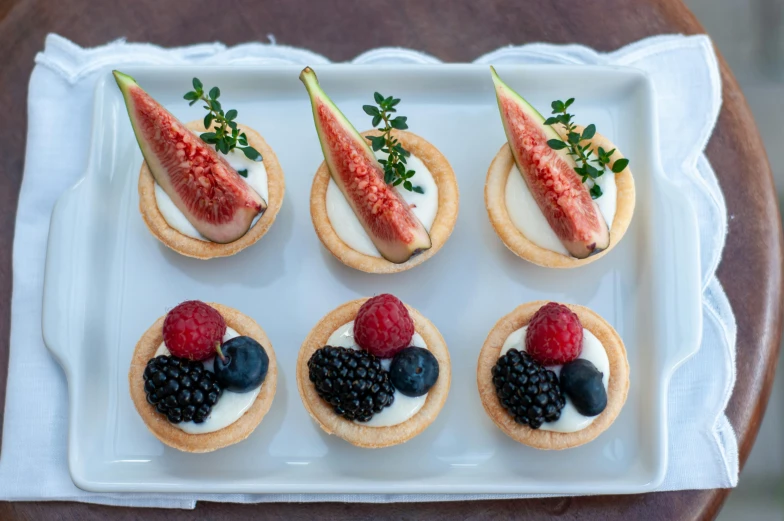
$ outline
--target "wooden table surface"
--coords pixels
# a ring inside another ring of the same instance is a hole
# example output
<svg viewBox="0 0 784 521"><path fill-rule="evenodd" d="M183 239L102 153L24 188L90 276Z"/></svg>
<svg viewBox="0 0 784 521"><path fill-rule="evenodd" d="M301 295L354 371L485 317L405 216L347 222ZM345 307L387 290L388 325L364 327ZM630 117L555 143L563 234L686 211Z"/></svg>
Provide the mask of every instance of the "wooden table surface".
<svg viewBox="0 0 784 521"><path fill-rule="evenodd" d="M141 0L121 2L77 0L0 0L0 100L6 123L0 127L0 240L7 247L0 249L0 403L4 403L9 343L12 238L25 146L27 88L35 53L42 49L45 35L53 31L83 46L96 46L120 37L170 46L212 41L234 44L249 41L267 41L267 34L274 34L279 43L312 49L336 61L348 59L369 48L388 45L420 49L448 62L469 61L500 46L537 41L585 44L605 52L642 38L661 33L701 34L705 31L680 0L596 0L585 2L545 0L421 1L251 0L191 1ZM781 332L782 266L782 235L774 185L761 140L745 100L729 68L721 61L724 104L707 152L725 194L730 217L727 243L718 274L736 314L738 327L737 363L738 380L727 412L739 438L741 462L748 457L764 413L774 375ZM196 512L128 509L70 503L0 503L0 520L44 519L181 520L197 517L214 520L261 518L294 520L318 517L348 519L382 518L431 519L528 517L532 519L711 519L717 514L729 490L709 490L618 496L479 502L381 505L301 504L238 505L199 503Z"/></svg>

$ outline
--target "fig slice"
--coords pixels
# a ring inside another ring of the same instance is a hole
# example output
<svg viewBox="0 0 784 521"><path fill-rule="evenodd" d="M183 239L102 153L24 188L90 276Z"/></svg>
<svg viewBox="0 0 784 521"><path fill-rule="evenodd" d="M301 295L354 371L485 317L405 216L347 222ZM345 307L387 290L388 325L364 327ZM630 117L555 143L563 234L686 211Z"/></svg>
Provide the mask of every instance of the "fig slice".
<svg viewBox="0 0 784 521"><path fill-rule="evenodd" d="M515 162L530 191L550 226L570 254L576 258L585 258L608 247L610 240L608 226L597 205L566 155L550 148L546 141L561 138L553 128L544 124L545 118L530 104L501 80L492 66L491 71L502 121Z"/></svg>
<svg viewBox="0 0 784 521"><path fill-rule="evenodd" d="M146 162L155 180L169 196L176 206L201 235L212 242L227 243L237 240L247 232L256 216L266 210L266 202L255 192L214 148L208 145L164 108L139 86L133 78L118 71L112 71L123 96L136 138Z"/></svg>
<svg viewBox="0 0 784 521"><path fill-rule="evenodd" d="M428 232L396 189L385 183L383 169L368 144L323 91L313 70L307 66L299 76L310 96L315 124L324 156L332 178L348 201L353 211L383 258L393 263L400 264L406 262L413 256L430 248L432 244Z"/></svg>

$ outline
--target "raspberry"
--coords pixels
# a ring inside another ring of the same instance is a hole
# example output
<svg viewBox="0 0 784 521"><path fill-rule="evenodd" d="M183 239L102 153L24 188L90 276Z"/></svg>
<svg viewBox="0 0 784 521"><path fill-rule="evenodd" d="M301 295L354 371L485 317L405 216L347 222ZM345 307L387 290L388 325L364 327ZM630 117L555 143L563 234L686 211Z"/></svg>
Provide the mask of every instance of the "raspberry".
<svg viewBox="0 0 784 521"><path fill-rule="evenodd" d="M525 340L526 350L536 361L545 366L562 365L576 359L582 351L583 333L583 328L576 314L567 307L561 304L551 302L539 308L529 323Z"/></svg>
<svg viewBox="0 0 784 521"><path fill-rule="evenodd" d="M201 361L208 359L216 354L216 344L220 345L225 334L227 326L223 318L217 310L200 301L187 301L178 305L167 314L163 326L163 336L166 347L175 357Z"/></svg>
<svg viewBox="0 0 784 521"><path fill-rule="evenodd" d="M414 333L414 324L404 304L395 296L388 294L383 294L367 300L361 307L356 316L354 324L354 336L357 343L361 348L380 358L390 358L409 345Z"/></svg>

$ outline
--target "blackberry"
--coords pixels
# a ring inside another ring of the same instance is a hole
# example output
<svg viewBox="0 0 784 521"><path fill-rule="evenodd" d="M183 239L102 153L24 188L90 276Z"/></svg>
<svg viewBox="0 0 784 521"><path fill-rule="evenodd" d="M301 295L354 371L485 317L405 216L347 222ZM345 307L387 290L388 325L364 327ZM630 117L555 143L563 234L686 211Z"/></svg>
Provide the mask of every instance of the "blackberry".
<svg viewBox="0 0 784 521"><path fill-rule="evenodd" d="M506 354L499 358L492 370L493 380L497 395L502 405L517 423L537 429L545 422L552 422L558 420L565 403L557 375L539 364L529 355L516 349L510 349Z"/></svg>
<svg viewBox="0 0 784 521"><path fill-rule="evenodd" d="M320 397L333 406L334 412L348 420L365 422L394 402L394 388L389 380L388 374L381 366L379 359L367 352L340 347L327 346L317 350L308 361L309 377Z"/></svg>
<svg viewBox="0 0 784 521"><path fill-rule="evenodd" d="M143 374L145 391L148 403L154 406L157 412L166 416L169 421L174 424L186 421L201 423L210 415L212 408L220 398L222 391L212 372L205 370L201 362L163 355L150 359Z"/></svg>

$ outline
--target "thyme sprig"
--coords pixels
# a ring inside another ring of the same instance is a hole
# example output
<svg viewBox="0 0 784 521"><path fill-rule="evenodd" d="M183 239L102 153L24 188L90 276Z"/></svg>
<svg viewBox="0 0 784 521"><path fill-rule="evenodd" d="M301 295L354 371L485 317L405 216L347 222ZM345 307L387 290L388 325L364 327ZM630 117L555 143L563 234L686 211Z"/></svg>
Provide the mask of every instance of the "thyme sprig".
<svg viewBox="0 0 784 521"><path fill-rule="evenodd" d="M372 126L377 128L383 134L379 136L365 136L369 140L373 151L380 151L388 154L386 159L378 159L384 169L385 183L394 186L402 185L406 190L422 194L424 193L423 187L414 185L411 181L416 172L407 168L407 159L410 155L392 134L392 129L404 130L408 128L406 116L391 117L397 111L395 107L402 101L391 96L385 97L376 91L373 98L377 105L363 105L364 112L372 117ZM383 127L379 126L383 121Z"/></svg>
<svg viewBox="0 0 784 521"><path fill-rule="evenodd" d="M262 155L248 143L246 133L240 131L235 120L238 114L237 110L233 109L224 111L218 98L220 97L220 89L216 86L205 92L202 82L197 78L193 78L192 82L194 90L186 93L183 97L190 102L191 106L200 100L205 103L204 107L208 112L204 117L203 122L205 129L210 129L213 122L217 124L214 131L208 131L200 134L200 138L206 143L214 145L217 151L227 154L235 148L241 150L247 158L256 161L262 161ZM247 177L247 170L239 170L240 175Z"/></svg>
<svg viewBox="0 0 784 521"><path fill-rule="evenodd" d="M607 166L612 163L611 171L618 174L627 167L629 160L625 158L618 159L612 162L612 155L616 152L616 148L606 152L603 147L598 147L596 155L592 158L593 152L590 141L596 133L596 128L594 124L587 125L581 133L577 132L576 125L572 122L573 115L567 112L568 108L574 103L575 99L571 98L565 101L558 100L553 101L551 105L554 116L549 117L545 122L546 125L562 124L566 130L566 139L551 139L547 142L550 147L555 150L567 149L567 153L574 159L577 165L574 170L581 176L583 184L589 179L593 180L593 185L590 189L590 193L593 199L601 197L602 191L596 180L604 174Z"/></svg>

